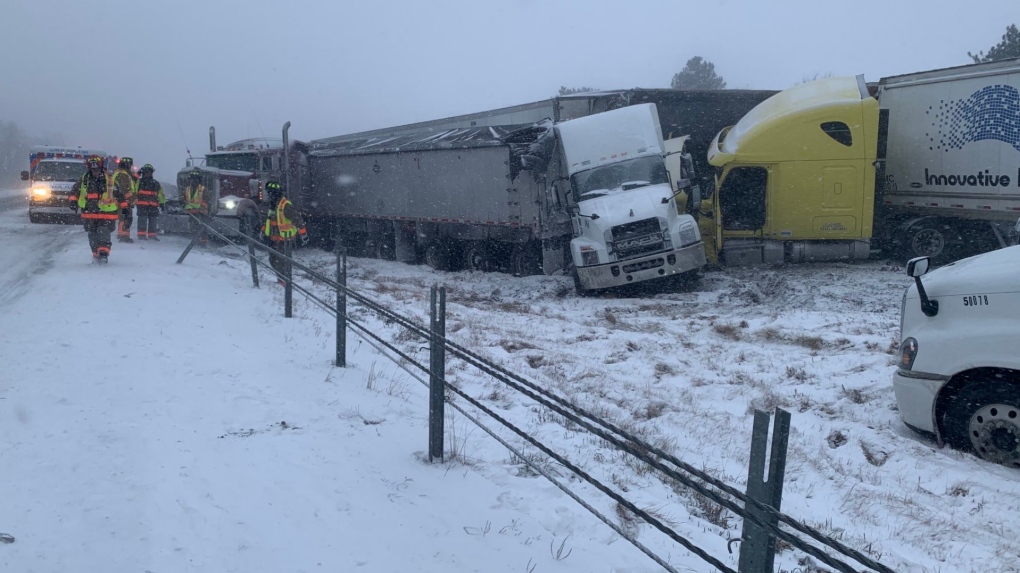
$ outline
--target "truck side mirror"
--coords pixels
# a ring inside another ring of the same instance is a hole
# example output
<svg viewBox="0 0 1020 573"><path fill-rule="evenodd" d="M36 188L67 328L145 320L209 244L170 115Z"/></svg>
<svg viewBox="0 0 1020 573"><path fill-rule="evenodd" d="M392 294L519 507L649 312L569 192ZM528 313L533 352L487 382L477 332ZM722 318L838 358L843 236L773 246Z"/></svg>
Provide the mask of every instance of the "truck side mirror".
<svg viewBox="0 0 1020 573"><path fill-rule="evenodd" d="M25 181L29 180L29 172L27 171L22 171L21 170L20 175L21 180ZM1018 222L1018 225L1020 225L1020 222Z"/></svg>
<svg viewBox="0 0 1020 573"><path fill-rule="evenodd" d="M689 210L689 214L696 216L700 212L700 208L702 201L701 191L699 185L695 184L692 187L690 191L691 203L691 207Z"/></svg>
<svg viewBox="0 0 1020 573"><path fill-rule="evenodd" d="M908 260L906 270L908 276L915 278L922 276L928 272L930 261L929 257L919 257Z"/></svg>
<svg viewBox="0 0 1020 573"><path fill-rule="evenodd" d="M920 301L921 309L925 316L932 317L937 315L939 307L938 301L929 299L924 288L920 277L928 272L930 263L929 257L918 257L908 260L906 269L907 275L914 278Z"/></svg>

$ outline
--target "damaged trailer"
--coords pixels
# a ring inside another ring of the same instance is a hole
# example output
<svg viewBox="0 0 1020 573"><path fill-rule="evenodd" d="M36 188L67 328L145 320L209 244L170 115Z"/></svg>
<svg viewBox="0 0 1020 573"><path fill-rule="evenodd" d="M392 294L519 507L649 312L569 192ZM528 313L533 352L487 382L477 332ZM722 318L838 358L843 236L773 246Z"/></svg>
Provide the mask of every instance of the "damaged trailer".
<svg viewBox="0 0 1020 573"><path fill-rule="evenodd" d="M697 272L706 262L695 219L680 212L663 159L663 141L654 104L641 104L553 125L549 119L530 125L468 127L313 141L308 146L312 181L311 202L306 206L313 232L362 255L406 262L422 261L436 269L503 270L517 275L548 274L563 270L572 272L579 293Z"/></svg>

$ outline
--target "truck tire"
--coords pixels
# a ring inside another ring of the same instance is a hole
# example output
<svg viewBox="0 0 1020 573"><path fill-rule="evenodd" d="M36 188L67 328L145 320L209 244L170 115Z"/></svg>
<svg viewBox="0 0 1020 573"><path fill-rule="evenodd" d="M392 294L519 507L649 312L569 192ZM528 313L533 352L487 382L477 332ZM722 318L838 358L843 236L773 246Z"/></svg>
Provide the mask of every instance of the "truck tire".
<svg viewBox="0 0 1020 573"><path fill-rule="evenodd" d="M394 242L392 238L381 238L375 241L375 258L386 261L396 261L396 255L394 246Z"/></svg>
<svg viewBox="0 0 1020 573"><path fill-rule="evenodd" d="M30 223L38 224L39 223L44 223L43 218L41 214L37 213L29 212L29 219Z"/></svg>
<svg viewBox="0 0 1020 573"><path fill-rule="evenodd" d="M540 256L538 250L530 243L515 244L512 251L510 263L511 273L515 276L523 277L538 274L541 272Z"/></svg>
<svg viewBox="0 0 1020 573"><path fill-rule="evenodd" d="M492 265L491 257L489 250L484 242L479 241L468 243L463 250L463 260L465 269L471 272L488 272Z"/></svg>
<svg viewBox="0 0 1020 573"><path fill-rule="evenodd" d="M917 221L904 229L901 236L902 256L907 260L917 257L926 256L930 258L933 264L938 265L946 264L956 259L956 254L961 245L962 240L954 228L948 223L935 218L930 218Z"/></svg>
<svg viewBox="0 0 1020 573"><path fill-rule="evenodd" d="M450 266L450 261L449 252L445 245L435 242L427 245L425 249L424 258L426 265L436 270L449 270Z"/></svg>
<svg viewBox="0 0 1020 573"><path fill-rule="evenodd" d="M971 451L984 460L1020 469L1020 386L1000 376L989 375L985 377L975 379L949 402L945 410L944 425L946 441L954 448L963 451Z"/></svg>

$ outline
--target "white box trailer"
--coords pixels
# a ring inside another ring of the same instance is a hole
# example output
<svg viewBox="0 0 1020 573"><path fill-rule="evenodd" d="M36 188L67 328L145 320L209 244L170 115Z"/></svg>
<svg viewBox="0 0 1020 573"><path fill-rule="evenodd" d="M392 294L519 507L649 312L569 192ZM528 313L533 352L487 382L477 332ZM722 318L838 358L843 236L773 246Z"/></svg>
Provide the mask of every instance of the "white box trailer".
<svg viewBox="0 0 1020 573"><path fill-rule="evenodd" d="M878 150L879 170L876 194L876 220L882 220L885 230L902 235L893 238L906 246L909 254L925 254L942 261L955 257L943 255L1006 246L1009 231L1020 214L1020 58L882 78L877 89L880 106Z"/></svg>

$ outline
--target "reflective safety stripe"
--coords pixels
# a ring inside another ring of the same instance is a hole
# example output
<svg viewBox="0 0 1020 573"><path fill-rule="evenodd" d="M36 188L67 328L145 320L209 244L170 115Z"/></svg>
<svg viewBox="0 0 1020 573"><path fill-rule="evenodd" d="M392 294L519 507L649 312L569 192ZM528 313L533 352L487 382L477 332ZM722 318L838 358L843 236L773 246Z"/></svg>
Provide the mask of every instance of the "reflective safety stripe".
<svg viewBox="0 0 1020 573"><path fill-rule="evenodd" d="M266 221L264 228L264 234L275 241L292 240L298 232L292 221L285 216L285 208L293 204L288 199L282 198L276 208L274 213L270 214Z"/></svg>

